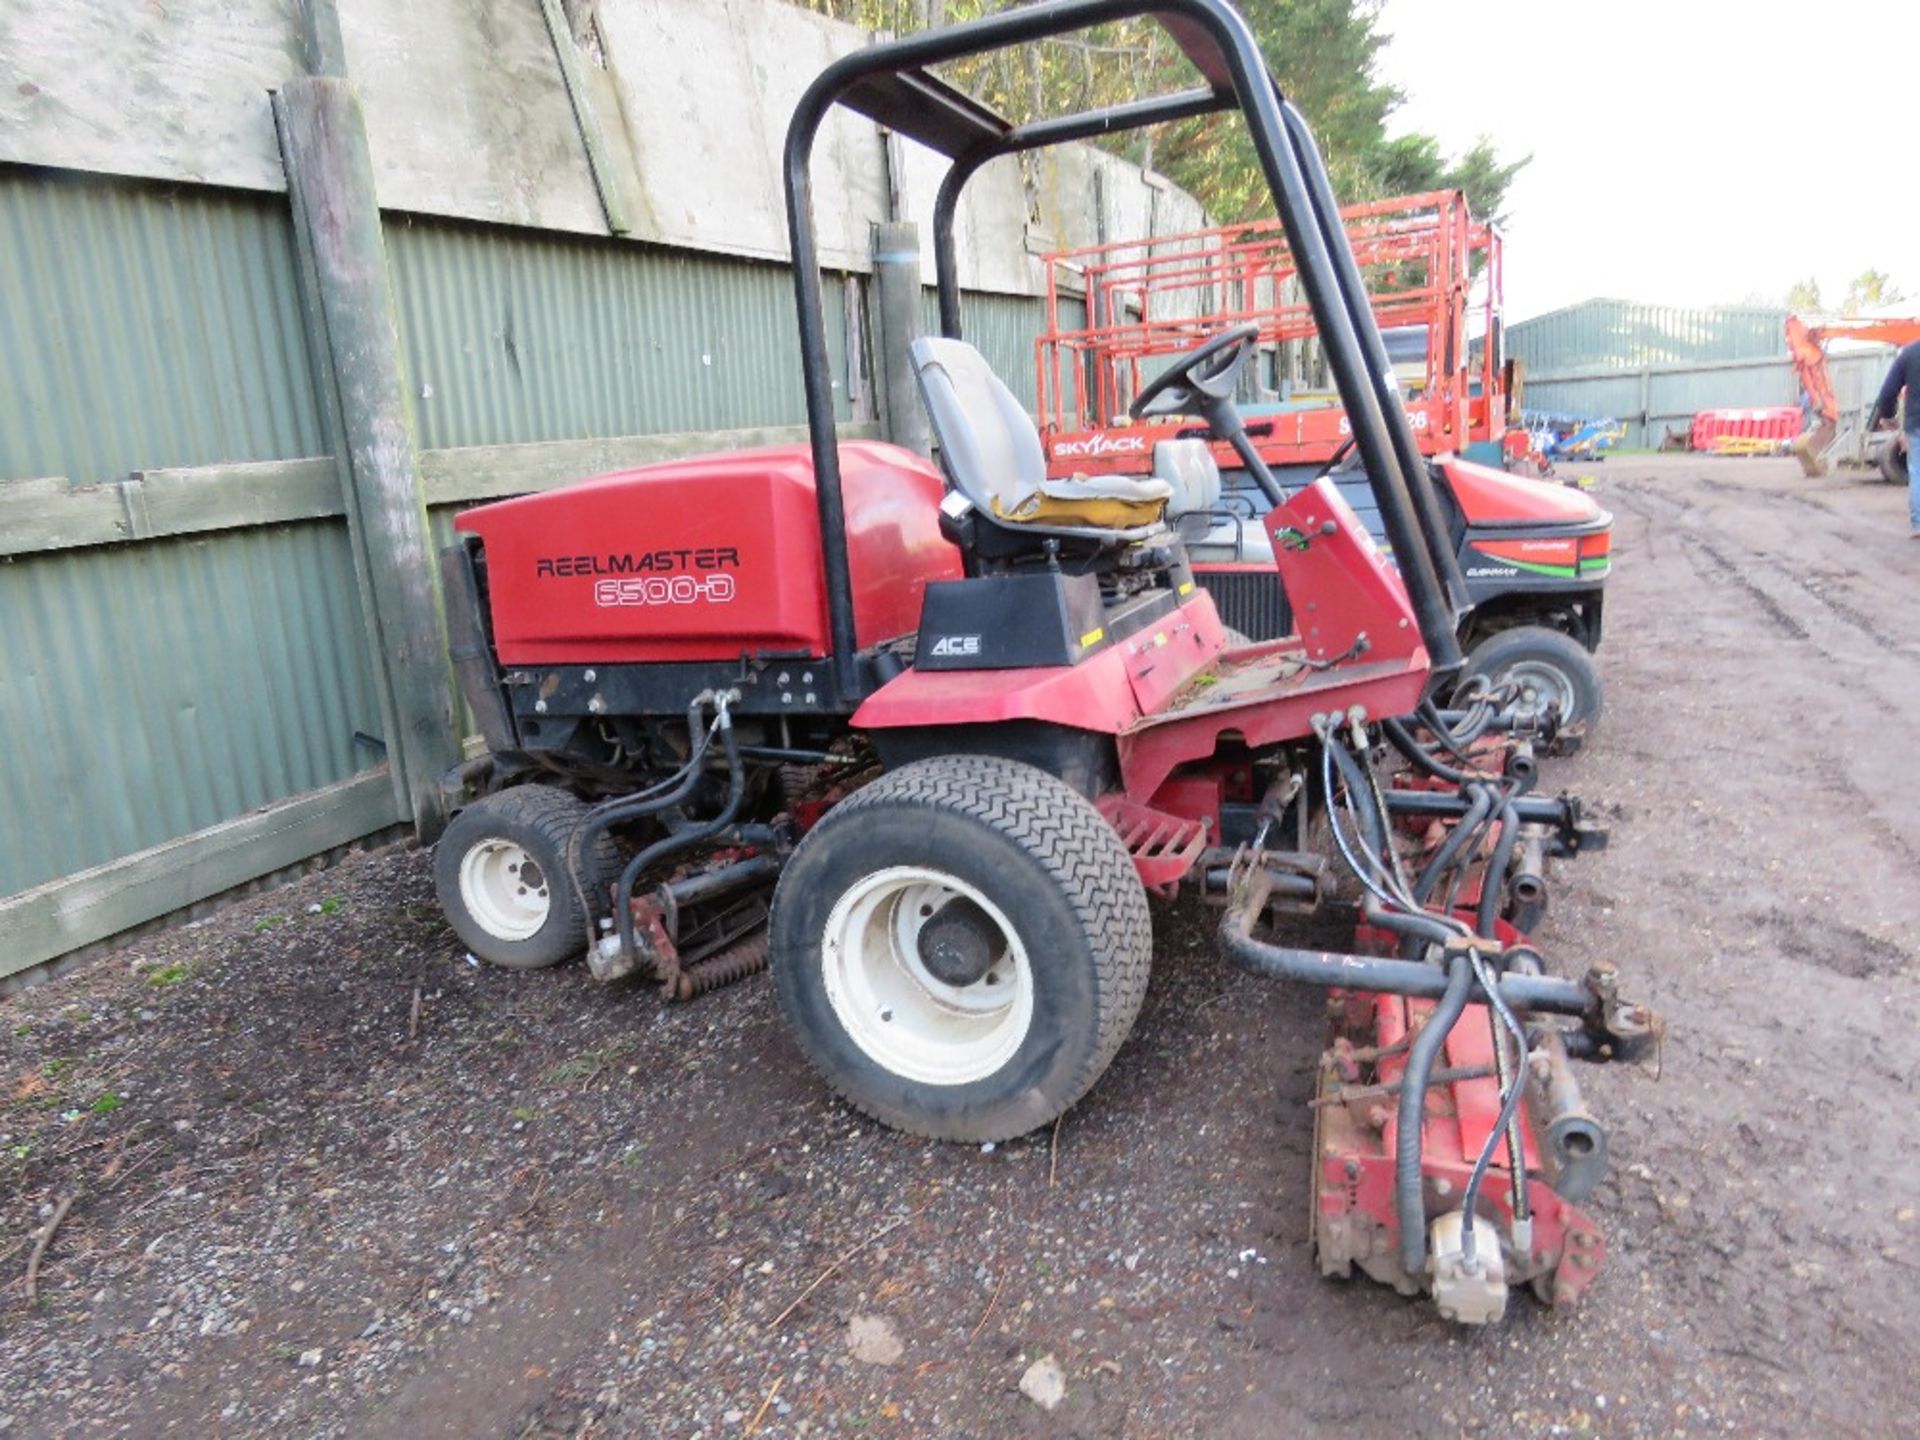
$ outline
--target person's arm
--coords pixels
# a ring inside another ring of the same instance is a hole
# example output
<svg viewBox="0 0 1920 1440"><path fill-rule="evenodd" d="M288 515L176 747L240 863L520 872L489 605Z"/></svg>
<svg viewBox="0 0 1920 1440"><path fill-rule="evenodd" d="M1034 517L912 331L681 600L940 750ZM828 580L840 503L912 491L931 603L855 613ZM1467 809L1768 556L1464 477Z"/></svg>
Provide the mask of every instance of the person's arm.
<svg viewBox="0 0 1920 1440"><path fill-rule="evenodd" d="M1899 394L1905 383L1907 352L1903 351L1896 356L1880 391L1868 423L1869 430L1876 427L1884 420L1890 420L1894 416Z"/></svg>

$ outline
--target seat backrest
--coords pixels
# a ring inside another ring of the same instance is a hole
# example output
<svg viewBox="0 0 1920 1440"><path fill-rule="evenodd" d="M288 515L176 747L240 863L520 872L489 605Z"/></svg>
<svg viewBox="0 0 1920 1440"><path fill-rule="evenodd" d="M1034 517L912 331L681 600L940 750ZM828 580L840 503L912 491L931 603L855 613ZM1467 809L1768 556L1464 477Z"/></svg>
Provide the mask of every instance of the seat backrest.
<svg viewBox="0 0 1920 1440"><path fill-rule="evenodd" d="M1167 482L1173 491L1166 512L1168 519L1211 512L1219 505L1221 492L1220 471L1208 441L1198 438L1162 440L1154 446L1152 475Z"/></svg>
<svg viewBox="0 0 1920 1440"><path fill-rule="evenodd" d="M944 465L954 486L988 516L1009 515L1040 489L1046 474L1045 453L1034 421L977 350L960 340L928 336L911 342L910 352Z"/></svg>

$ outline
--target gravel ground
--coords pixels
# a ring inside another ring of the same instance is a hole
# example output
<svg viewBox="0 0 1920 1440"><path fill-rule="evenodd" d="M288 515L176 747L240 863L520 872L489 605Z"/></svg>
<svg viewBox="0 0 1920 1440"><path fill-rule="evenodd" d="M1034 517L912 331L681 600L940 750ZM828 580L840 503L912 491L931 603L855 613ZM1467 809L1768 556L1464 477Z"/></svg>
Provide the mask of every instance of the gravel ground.
<svg viewBox="0 0 1920 1440"><path fill-rule="evenodd" d="M595 987L580 966L522 977L473 967L440 923L420 853L364 855L185 929L154 936L4 1004L0 1077L0 1435L653 1436L1913 1435L1920 1410L1914 1079L1919 1058L1920 750L1902 738L1920 698L1920 546L1904 539L1904 496L1861 480L1803 480L1790 461L1614 461L1597 474L1620 525L1604 659L1610 718L1585 752L1552 771L1611 819L1613 847L1561 868L1541 942L1566 968L1605 955L1672 1026L1660 1069L1583 1072L1614 1143L1615 1171L1590 1204L1610 1235L1610 1268L1575 1314L1518 1302L1501 1328L1465 1334L1378 1285L1318 1280L1306 1242L1308 1117L1321 999L1232 972L1212 956L1207 911L1161 910L1155 983L1136 1032L1109 1075L1055 1132L990 1149L935 1146L882 1131L827 1100L779 1026L764 977L674 1008L637 986ZM67 1200L29 1305L24 1282L33 1232ZM1065 1398L1049 1412L1021 1393L1057 1367Z"/></svg>

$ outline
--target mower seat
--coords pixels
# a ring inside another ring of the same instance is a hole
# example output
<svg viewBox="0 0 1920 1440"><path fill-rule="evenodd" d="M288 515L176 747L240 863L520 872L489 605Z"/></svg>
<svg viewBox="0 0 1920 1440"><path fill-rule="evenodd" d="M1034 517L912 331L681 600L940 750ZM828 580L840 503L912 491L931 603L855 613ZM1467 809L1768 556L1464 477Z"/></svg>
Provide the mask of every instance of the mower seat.
<svg viewBox="0 0 1920 1440"><path fill-rule="evenodd" d="M1129 543L1157 533L1173 489L1165 480L1149 477L1077 475L1066 479L1049 479L1041 438L1031 418L977 350L960 340L930 337L913 341L910 351L945 470L951 483L979 512L1000 525L1035 535Z"/></svg>
<svg viewBox="0 0 1920 1440"><path fill-rule="evenodd" d="M1206 515L1219 506L1222 487L1221 473L1208 441L1198 438L1162 440L1155 445L1153 455L1153 475L1169 484L1171 494L1166 513L1170 521L1191 515Z"/></svg>

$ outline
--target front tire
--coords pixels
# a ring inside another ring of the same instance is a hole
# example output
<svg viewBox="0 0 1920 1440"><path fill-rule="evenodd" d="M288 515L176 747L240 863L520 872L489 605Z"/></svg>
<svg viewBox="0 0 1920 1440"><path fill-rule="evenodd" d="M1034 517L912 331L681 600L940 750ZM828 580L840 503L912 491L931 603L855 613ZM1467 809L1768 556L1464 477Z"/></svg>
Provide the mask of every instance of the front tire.
<svg viewBox="0 0 1920 1440"><path fill-rule="evenodd" d="M801 1048L833 1089L863 1112L899 1130L938 1139L976 1142L1006 1140L1047 1124L1081 1098L1105 1069L1131 1029L1145 993L1151 956L1151 925L1144 888L1118 834L1086 799L1060 779L1028 765L994 757L949 755L891 771L834 808L797 848L776 889L769 929L776 994Z"/></svg>
<svg viewBox="0 0 1920 1440"><path fill-rule="evenodd" d="M511 969L541 969L586 952L590 921L607 911L607 894L620 866L612 841L603 833L585 857L578 891L569 872L569 848L588 807L577 797L554 786L534 783L486 795L454 817L434 849L433 871L437 897L455 934L477 958Z"/></svg>
<svg viewBox="0 0 1920 1440"><path fill-rule="evenodd" d="M1479 642L1468 655L1462 683L1475 676L1483 676L1497 685L1513 680L1521 686L1520 708L1538 710L1551 701L1559 702L1562 724L1593 723L1601 714L1604 697L1600 677L1591 654L1576 640L1560 631L1530 625L1501 630Z"/></svg>

